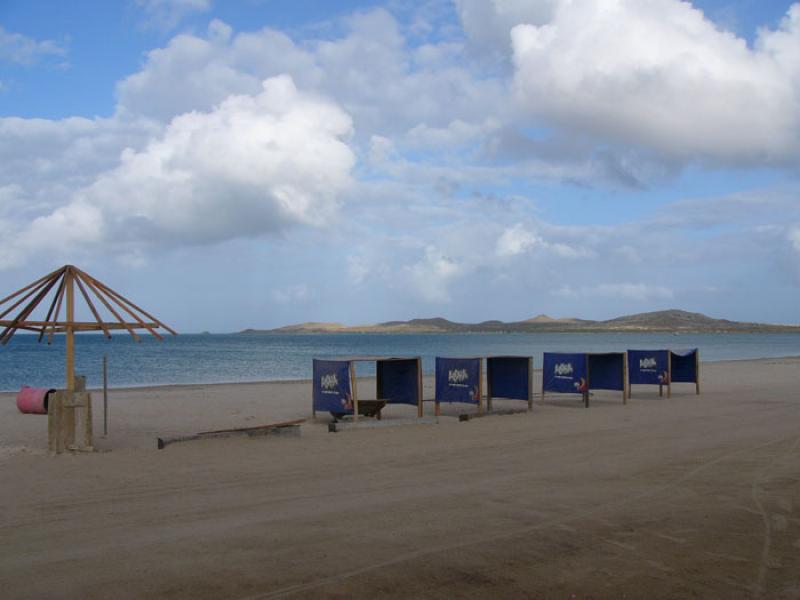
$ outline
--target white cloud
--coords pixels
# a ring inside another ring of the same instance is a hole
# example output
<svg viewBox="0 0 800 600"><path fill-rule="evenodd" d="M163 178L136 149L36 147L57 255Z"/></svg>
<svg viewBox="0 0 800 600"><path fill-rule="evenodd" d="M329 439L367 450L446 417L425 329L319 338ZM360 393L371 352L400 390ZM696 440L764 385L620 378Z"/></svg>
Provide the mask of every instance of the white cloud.
<svg viewBox="0 0 800 600"><path fill-rule="evenodd" d="M17 33L8 31L0 24L0 61L8 62L28 66L35 64L49 57L60 57L66 55L66 50L64 46L52 40L45 40L39 41L27 36Z"/></svg>
<svg viewBox="0 0 800 600"><path fill-rule="evenodd" d="M563 285L552 293L565 298L600 298L644 302L658 300L670 299L674 297L674 292L665 286L640 283L624 282L622 283L603 283L595 285L574 287L569 285Z"/></svg>
<svg viewBox="0 0 800 600"><path fill-rule="evenodd" d="M510 228L506 229L499 237L496 244L496 253L500 256L514 256L523 253L536 244L541 244L542 240L538 236L527 230L520 224L516 224Z"/></svg>
<svg viewBox="0 0 800 600"><path fill-rule="evenodd" d="M297 44L284 33L269 29L234 35L229 26L219 21L211 21L206 37L184 34L174 37L166 47L149 52L143 68L117 85L118 109L124 115L141 115L164 120L190 110L206 110L232 93L256 94L261 79L289 73L301 89L313 90L335 98L353 118L357 135L366 143L372 135L396 136L419 126L435 131L453 127L458 135L474 126L484 128L488 117L502 111L507 102L497 100L507 97L507 85L495 79L475 77L458 59L456 51L450 43L430 47L429 55L444 46L449 60L416 62L418 51L408 47L396 19L383 8L359 14L344 19L345 35L332 39L311 39Z"/></svg>
<svg viewBox="0 0 800 600"><path fill-rule="evenodd" d="M566 243L557 241L547 241L518 222L511 227L504 230L497 239L495 247L496 254L500 257L511 257L537 250L542 253L568 259L589 256L593 253L588 249L574 247Z"/></svg>
<svg viewBox="0 0 800 600"><path fill-rule="evenodd" d="M513 27L522 23L537 25L547 24L552 18L553 12L557 4L557 0L454 0L465 33L481 54L502 58L512 54L510 32Z"/></svg>
<svg viewBox="0 0 800 600"><path fill-rule="evenodd" d="M146 16L145 25L168 31L176 26L186 17L191 14L201 12L206 12L211 9L212 0L135 0L136 4L143 10Z"/></svg>
<svg viewBox="0 0 800 600"><path fill-rule="evenodd" d="M348 187L355 158L346 141L353 131L349 116L329 100L299 92L289 77L279 77L264 81L262 92L255 96L232 96L208 113L191 112L174 119L159 137L152 140L141 150L126 149L118 166L98 176L92 184L75 191L69 203L36 219L3 247L4 263L14 262L24 251L41 251L51 245L66 248L101 243L128 253L129 248L209 243L279 231L296 223L323 224L335 214L338 194Z"/></svg>
<svg viewBox="0 0 800 600"><path fill-rule="evenodd" d="M721 31L688 3L675 0L653 0L647 3L630 0L560 0L547 24L519 24L511 30L516 71L514 81L516 100L525 113L543 122L611 142L633 144L648 148L667 158L682 160L700 159L712 162L785 165L798 163L800 143L800 5L794 5L777 30L760 29L754 49L729 32Z"/></svg>
<svg viewBox="0 0 800 600"><path fill-rule="evenodd" d="M451 302L449 287L454 280L464 273L466 269L465 265L452 257L443 254L439 248L432 245L425 248L424 257L414 264L407 267L407 271L415 290L425 302L442 304Z"/></svg>

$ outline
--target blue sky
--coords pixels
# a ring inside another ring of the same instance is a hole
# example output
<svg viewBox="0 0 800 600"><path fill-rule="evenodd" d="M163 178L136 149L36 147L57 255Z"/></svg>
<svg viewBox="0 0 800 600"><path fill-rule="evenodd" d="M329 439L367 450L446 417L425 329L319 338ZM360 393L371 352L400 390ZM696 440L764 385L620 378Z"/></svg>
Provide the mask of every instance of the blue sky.
<svg viewBox="0 0 800 600"><path fill-rule="evenodd" d="M182 331L226 331L314 320L354 324L432 315L467 321L524 319L540 313L596 318L675 307L738 320L799 323L800 276L800 5L789 2L651 0L434 0L415 2L292 2L280 0L135 0L115 2L5 1L0 8L0 270L9 292L64 262L73 262L131 296Z"/></svg>

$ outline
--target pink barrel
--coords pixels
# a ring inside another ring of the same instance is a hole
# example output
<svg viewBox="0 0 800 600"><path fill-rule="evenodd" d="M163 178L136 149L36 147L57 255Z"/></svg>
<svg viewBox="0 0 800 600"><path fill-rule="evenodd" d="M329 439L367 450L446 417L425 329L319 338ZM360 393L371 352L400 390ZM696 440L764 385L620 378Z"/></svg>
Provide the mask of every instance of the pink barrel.
<svg viewBox="0 0 800 600"><path fill-rule="evenodd" d="M36 388L27 386L23 386L18 393L16 399L17 408L23 413L32 414L48 414L49 393L53 393L57 390L48 388Z"/></svg>

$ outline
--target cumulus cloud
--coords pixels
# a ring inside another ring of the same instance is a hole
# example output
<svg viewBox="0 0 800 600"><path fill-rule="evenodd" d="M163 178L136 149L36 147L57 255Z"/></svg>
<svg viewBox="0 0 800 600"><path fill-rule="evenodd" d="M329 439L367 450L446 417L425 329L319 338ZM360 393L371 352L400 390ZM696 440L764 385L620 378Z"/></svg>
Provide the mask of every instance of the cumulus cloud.
<svg viewBox="0 0 800 600"><path fill-rule="evenodd" d="M357 135L368 141L372 135L399 136L419 126L419 131L455 128L451 135L462 136L475 124L482 128L488 117L504 110L497 99L507 97L507 84L496 79L476 77L452 55L445 61L418 61L418 52L408 47L397 20L386 10L378 9L344 19L345 35L332 39L312 39L298 44L284 33L270 29L234 34L229 26L217 20L212 21L205 36L184 34L174 37L166 47L149 52L144 67L117 85L118 109L122 114L142 115L163 120L190 110L206 110L232 93L255 94L262 79L288 73L301 89L313 90L335 98L354 120Z"/></svg>
<svg viewBox="0 0 800 600"><path fill-rule="evenodd" d="M407 275L422 299L431 303L447 303L451 301L449 290L452 281L465 272L466 268L464 264L442 253L440 249L432 245L425 248L424 256L417 262L407 268Z"/></svg>
<svg viewBox="0 0 800 600"><path fill-rule="evenodd" d="M112 248L208 243L275 232L297 223L321 224L334 215L338 194L349 185L355 158L346 141L353 131L350 117L329 100L298 91L289 76L266 80L257 96L232 96L208 113L191 112L174 119L159 136L141 150L125 150L118 166L98 176L92 184L77 190L67 204L37 218L3 249L6 264L14 261L20 250L47 247L48 243L64 246L103 243Z"/></svg>
<svg viewBox="0 0 800 600"><path fill-rule="evenodd" d="M21 34L9 31L0 25L0 61L30 66L50 57L61 57L66 55L66 48L61 44L52 40L37 40Z"/></svg>
<svg viewBox="0 0 800 600"><path fill-rule="evenodd" d="M176 26L185 18L190 14L209 11L212 3L211 0L135 0L136 4L145 12L145 25L168 31Z"/></svg>
<svg viewBox="0 0 800 600"><path fill-rule="evenodd" d="M749 48L744 40L718 28L690 4L676 0L654 0L646 3L626 0L611 3L600 0L560 0L547 24L519 24L512 29L515 97L522 110L534 118L610 142L640 145L671 159L715 162L780 165L796 164L800 146L800 5L793 5L777 30L760 29L754 49Z"/></svg>
<svg viewBox="0 0 800 600"><path fill-rule="evenodd" d="M522 23L536 25L547 24L551 19L558 0L540 0L536 1L526 0L455 0L455 4L464 32L479 53L484 56L488 55L496 59L504 59L512 54L510 31L515 26Z"/></svg>
<svg viewBox="0 0 800 600"><path fill-rule="evenodd" d="M496 254L500 257L510 257L520 255L535 250L550 255L555 255L562 258L575 258L592 255L587 248L574 247L566 243L546 240L520 223L504 230L497 239L496 246Z"/></svg>

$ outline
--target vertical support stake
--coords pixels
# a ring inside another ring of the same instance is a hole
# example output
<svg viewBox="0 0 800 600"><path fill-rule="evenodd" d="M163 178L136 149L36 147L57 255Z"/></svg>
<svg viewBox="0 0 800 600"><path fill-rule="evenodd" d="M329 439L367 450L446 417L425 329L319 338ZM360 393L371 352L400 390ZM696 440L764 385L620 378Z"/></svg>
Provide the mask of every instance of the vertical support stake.
<svg viewBox="0 0 800 600"><path fill-rule="evenodd" d="M104 354L103 359L103 395L104 417L104 437L107 436L108 430L108 358L107 354Z"/></svg>

